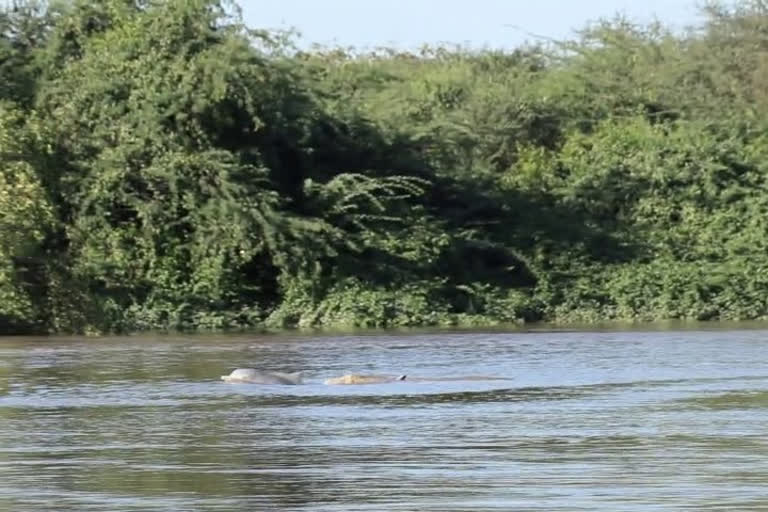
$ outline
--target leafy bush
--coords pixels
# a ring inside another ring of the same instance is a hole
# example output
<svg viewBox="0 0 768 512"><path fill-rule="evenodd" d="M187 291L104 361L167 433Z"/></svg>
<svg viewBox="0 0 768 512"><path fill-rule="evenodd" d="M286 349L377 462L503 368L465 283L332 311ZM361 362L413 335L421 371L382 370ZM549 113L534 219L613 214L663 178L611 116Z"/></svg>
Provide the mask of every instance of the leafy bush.
<svg viewBox="0 0 768 512"><path fill-rule="evenodd" d="M384 49L364 54L337 48L297 51L283 34L247 29L228 0L63 2L52 5L30 0L0 10L0 332L96 332L156 329L219 329L303 326L389 327L431 325L482 325L551 320L754 319L768 316L768 219L765 79L768 59L765 30L768 13L763 1L705 6L706 22L682 35L657 24L639 27L620 18L593 23L575 40L505 52L442 46L411 53Z"/></svg>

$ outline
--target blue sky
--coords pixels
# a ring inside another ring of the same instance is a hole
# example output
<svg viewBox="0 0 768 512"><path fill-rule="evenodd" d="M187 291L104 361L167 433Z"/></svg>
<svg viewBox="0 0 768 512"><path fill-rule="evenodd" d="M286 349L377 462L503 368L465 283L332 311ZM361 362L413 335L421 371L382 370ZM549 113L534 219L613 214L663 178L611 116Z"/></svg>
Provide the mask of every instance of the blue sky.
<svg viewBox="0 0 768 512"><path fill-rule="evenodd" d="M295 28L302 32L302 45L312 43L349 45L366 48L383 45L414 49L424 43L444 42L468 44L474 47L486 46L511 48L532 37L524 31L558 39L572 35L572 29L582 27L589 21L620 12L639 22L649 22L656 17L667 24L680 28L697 21L696 0L239 0L247 25L256 28Z"/></svg>

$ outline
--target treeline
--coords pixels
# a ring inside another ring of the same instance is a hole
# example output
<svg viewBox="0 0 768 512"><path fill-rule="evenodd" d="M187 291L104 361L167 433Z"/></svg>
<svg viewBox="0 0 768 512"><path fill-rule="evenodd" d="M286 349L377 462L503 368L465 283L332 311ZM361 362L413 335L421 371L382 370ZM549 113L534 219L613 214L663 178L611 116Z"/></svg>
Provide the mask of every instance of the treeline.
<svg viewBox="0 0 768 512"><path fill-rule="evenodd" d="M544 320L757 319L768 315L768 1L743 1L734 6L708 5L705 23L680 35L660 25L637 26L619 18L591 25L575 41L525 46L511 52L436 47L413 53L385 50L363 53L342 49L297 50L289 37L244 27L233 4L212 0L74 0L52 4L22 0L0 11L0 332L100 332L154 329L213 329L264 326L376 326L471 325Z"/></svg>

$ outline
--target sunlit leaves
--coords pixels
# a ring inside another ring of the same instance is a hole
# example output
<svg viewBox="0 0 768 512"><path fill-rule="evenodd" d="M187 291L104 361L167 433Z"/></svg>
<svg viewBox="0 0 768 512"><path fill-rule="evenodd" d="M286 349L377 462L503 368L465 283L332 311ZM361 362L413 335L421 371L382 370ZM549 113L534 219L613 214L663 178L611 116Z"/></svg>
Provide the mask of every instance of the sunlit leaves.
<svg viewBox="0 0 768 512"><path fill-rule="evenodd" d="M29 160L30 152L33 148L30 138L24 127L20 112L8 104L0 103L0 331L4 331L3 323L35 323L37 319L32 303L33 285L25 279L30 264L37 264L42 256L40 246L53 220L52 211L44 190Z"/></svg>

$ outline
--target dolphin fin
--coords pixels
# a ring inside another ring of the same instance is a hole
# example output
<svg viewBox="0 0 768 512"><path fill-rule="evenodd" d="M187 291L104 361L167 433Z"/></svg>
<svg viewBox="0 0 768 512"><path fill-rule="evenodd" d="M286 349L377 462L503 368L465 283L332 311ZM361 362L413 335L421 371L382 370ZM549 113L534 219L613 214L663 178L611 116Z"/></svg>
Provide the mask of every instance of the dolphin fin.
<svg viewBox="0 0 768 512"><path fill-rule="evenodd" d="M286 377L290 378L292 380L297 384L301 384L303 381L303 371L297 371L299 372L290 373L286 374Z"/></svg>

